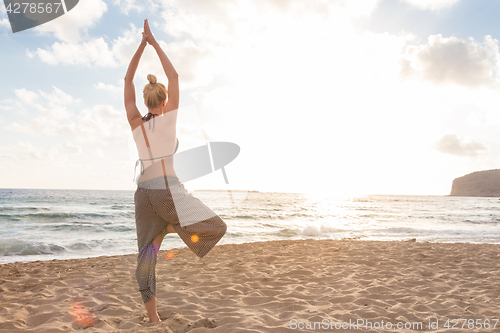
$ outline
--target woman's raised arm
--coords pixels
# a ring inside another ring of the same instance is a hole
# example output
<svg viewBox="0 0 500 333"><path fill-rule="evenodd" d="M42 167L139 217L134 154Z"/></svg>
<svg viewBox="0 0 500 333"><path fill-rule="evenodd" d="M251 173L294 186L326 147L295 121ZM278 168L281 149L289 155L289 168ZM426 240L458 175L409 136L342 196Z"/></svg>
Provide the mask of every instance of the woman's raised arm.
<svg viewBox="0 0 500 333"><path fill-rule="evenodd" d="M148 33L143 32L142 40L137 50L132 58L130 63L125 77L124 88L124 99L125 107L127 114L127 118L131 127L133 122L142 117L136 105L135 87L133 81L139 62L147 43Z"/></svg>
<svg viewBox="0 0 500 333"><path fill-rule="evenodd" d="M179 91L178 74L170 61L152 34L149 27L148 21L146 19L144 27L145 34L147 35L147 42L154 47L160 59L163 68L166 75L168 79L168 101L164 109L164 112L172 111L178 108L179 104Z"/></svg>

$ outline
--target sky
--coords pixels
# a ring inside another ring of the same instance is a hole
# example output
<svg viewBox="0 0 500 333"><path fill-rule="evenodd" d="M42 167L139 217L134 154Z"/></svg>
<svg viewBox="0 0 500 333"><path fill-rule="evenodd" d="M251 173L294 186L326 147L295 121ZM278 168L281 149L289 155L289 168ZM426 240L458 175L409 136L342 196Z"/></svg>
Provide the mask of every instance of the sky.
<svg viewBox="0 0 500 333"><path fill-rule="evenodd" d="M179 73L180 101L178 125L179 152L213 141L233 142L240 146L240 155L224 168L230 184L225 184L221 170L184 184L188 190L212 188L284 192L304 192L328 195L385 194L449 195L453 179L475 171L495 169L500 165L500 55L499 51L500 23L495 14L499 12L500 2L484 0L176 0L80 0L75 8L55 20L22 32L12 33L4 5L0 10L0 188L102 189L131 190L136 188L133 177L137 154L123 104L123 79L131 58L140 43L143 20L148 18L152 31ZM160 82L167 81L154 50L148 45L136 73L135 84L139 111L146 114L141 92L149 73L157 75Z"/></svg>

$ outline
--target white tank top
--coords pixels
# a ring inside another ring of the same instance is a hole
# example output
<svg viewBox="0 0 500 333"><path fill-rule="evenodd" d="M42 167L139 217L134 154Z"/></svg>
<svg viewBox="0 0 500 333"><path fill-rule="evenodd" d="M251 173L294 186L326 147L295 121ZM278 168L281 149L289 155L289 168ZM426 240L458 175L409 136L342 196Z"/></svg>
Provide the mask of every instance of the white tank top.
<svg viewBox="0 0 500 333"><path fill-rule="evenodd" d="M154 116L137 127L133 131L133 137L138 151L139 159L135 166L140 165L140 170L139 177L135 179L137 183L151 179L164 176L176 176L173 166L173 155L176 150L178 143L176 139L176 125L178 109L156 116Z"/></svg>

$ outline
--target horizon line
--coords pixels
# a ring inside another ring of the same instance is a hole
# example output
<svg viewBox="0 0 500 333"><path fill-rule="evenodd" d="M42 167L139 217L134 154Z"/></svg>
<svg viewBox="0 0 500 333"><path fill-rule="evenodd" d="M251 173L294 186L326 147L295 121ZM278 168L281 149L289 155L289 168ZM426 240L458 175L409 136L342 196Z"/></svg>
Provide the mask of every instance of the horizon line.
<svg viewBox="0 0 500 333"><path fill-rule="evenodd" d="M266 190L258 190L254 189L250 190L234 189L225 189L216 188L212 189L195 189L187 192L203 191L208 192L238 192L261 193L280 193L303 194L320 194L324 195L324 192L306 191L300 191ZM102 189L80 188L34 188L12 187L0 187L0 190L51 190L88 191L135 191L135 189ZM333 193L329 196L335 197L342 196L347 196L351 197L371 195L379 195L412 196L452 196L449 194L420 194L398 193L355 193L347 194L343 195L338 193Z"/></svg>

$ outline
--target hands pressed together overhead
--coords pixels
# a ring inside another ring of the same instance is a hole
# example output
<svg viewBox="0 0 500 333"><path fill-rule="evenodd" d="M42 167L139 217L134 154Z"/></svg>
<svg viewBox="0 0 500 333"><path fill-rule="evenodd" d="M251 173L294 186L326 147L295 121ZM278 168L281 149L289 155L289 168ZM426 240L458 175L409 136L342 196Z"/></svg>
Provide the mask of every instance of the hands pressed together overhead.
<svg viewBox="0 0 500 333"><path fill-rule="evenodd" d="M150 29L147 18L145 21L144 19L144 30L142 33L142 43L148 42L147 43L151 45L152 45L157 42L156 41Z"/></svg>
<svg viewBox="0 0 500 333"><path fill-rule="evenodd" d="M136 128L138 124L143 124L142 116L137 107L136 102L135 89L133 81L142 55L148 43L155 49L168 80L168 85L167 89L168 93L168 100L163 110L163 113L178 109L179 103L179 86L178 73L161 47L154 37L150 29L147 18L144 22L144 29L142 33L142 38L141 42L133 56L128 67L125 77L124 92L124 101L128 119L132 129Z"/></svg>

